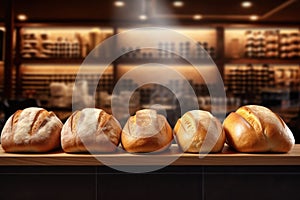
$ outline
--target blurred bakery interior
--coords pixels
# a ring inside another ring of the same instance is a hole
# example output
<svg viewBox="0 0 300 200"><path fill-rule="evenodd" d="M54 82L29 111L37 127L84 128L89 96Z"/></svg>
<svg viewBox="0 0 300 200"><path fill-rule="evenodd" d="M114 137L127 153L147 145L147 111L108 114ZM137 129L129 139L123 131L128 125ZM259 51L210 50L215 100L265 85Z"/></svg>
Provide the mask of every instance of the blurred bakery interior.
<svg viewBox="0 0 300 200"><path fill-rule="evenodd" d="M212 104L216 108L226 105L226 110L219 111L229 113L242 105L251 104L263 105L270 108L283 118L293 131L297 142L300 142L300 30L300 20L299 16L300 2L296 0L269 0L265 1L253 0L249 1L233 0L222 1L216 0L187 0L183 1L165 0L125 0L121 1L73 0L42 0L0 0L0 118L2 126L10 115L18 109L33 106L39 106L52 110L63 120L70 116L74 104L83 107L95 106L111 112L112 101L116 105L128 102L130 115L142 108L148 108L157 105L167 116L172 126L180 115L174 91L178 91L188 102L197 101L200 109L211 111ZM169 28L195 41L196 47L188 40L179 40L173 39L157 41L156 48L140 48L140 41L135 45L135 37L119 40L115 37L116 46L121 55L107 66L96 62L98 58L111 57L111 47L106 47L105 51L97 51L96 46L118 34L135 28L151 26ZM145 77L141 76L126 78L126 74L136 67L144 67L144 74L156 73L159 78L169 75L161 74L159 64L166 66L182 75L192 88L193 92L186 92L182 80L168 77L164 86L154 83L141 85ZM226 96L222 95L211 98L209 88L215 88L219 73L222 77ZM196 61L210 60L215 62L202 63L201 68L206 78L195 69L189 60ZM96 60L78 75L79 69L87 56ZM75 88L79 93L78 102L72 102L72 95ZM175 51L179 52L184 58L172 53Z"/></svg>

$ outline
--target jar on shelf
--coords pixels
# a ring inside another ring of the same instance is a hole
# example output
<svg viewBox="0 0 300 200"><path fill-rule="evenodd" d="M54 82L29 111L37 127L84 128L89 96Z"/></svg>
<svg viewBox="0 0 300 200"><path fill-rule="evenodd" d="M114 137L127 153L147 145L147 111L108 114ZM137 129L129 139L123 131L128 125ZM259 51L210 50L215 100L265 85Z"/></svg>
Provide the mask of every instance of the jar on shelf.
<svg viewBox="0 0 300 200"><path fill-rule="evenodd" d="M273 58L278 57L278 33L275 31L266 31L265 36L266 45L265 43L266 52L265 56L268 58Z"/></svg>
<svg viewBox="0 0 300 200"><path fill-rule="evenodd" d="M280 58L288 58L290 52L289 51L289 42L288 35L284 33L282 34L280 34Z"/></svg>
<svg viewBox="0 0 300 200"><path fill-rule="evenodd" d="M265 38L262 32L260 31L258 31L255 35L255 48L256 56L257 58L261 58L265 57L265 50L266 52L265 45Z"/></svg>
<svg viewBox="0 0 300 200"><path fill-rule="evenodd" d="M245 57L252 58L254 57L254 37L253 32L249 30L250 31L246 31L245 34L246 39L245 50Z"/></svg>

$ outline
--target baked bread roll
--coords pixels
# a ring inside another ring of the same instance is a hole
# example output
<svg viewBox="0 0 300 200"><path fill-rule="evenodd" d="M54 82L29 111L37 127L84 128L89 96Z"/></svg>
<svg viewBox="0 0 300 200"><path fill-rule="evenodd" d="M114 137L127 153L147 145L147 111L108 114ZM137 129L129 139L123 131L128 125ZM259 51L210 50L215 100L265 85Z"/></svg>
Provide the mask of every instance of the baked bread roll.
<svg viewBox="0 0 300 200"><path fill-rule="evenodd" d="M179 146L184 152L195 153L206 152L204 153L215 152L220 152L223 148L225 141L225 134L220 121L210 113L206 111L200 110L192 110L184 114L177 122L174 128L175 137L177 142Z"/></svg>
<svg viewBox="0 0 300 200"><path fill-rule="evenodd" d="M159 152L167 149L172 142L173 138L172 130L169 124L164 116L159 114L155 110L147 109L136 111L136 115L129 118L123 129L121 137L121 142L123 147L127 152L136 153L141 152L139 153L145 152L143 153L150 152Z"/></svg>
<svg viewBox="0 0 300 200"><path fill-rule="evenodd" d="M94 108L86 108L82 110L74 112L67 120L64 125L62 129L61 136L61 141L62 147L65 152L73 153L86 152L111 152L115 151L120 141L120 137L122 129L118 121L111 115L100 109Z"/></svg>
<svg viewBox="0 0 300 200"><path fill-rule="evenodd" d="M1 138L2 148L7 152L46 152L60 147L60 135L61 129L63 125L59 119L53 112L49 112L42 108L31 107L23 110L19 110L14 113L7 121L3 129L1 134Z"/></svg>
<svg viewBox="0 0 300 200"><path fill-rule="evenodd" d="M239 152L287 152L291 150L295 142L294 136L290 130L281 118L266 107L255 105L248 105L240 108L235 112L233 112L224 120L223 125L226 135L228 145L229 145Z"/></svg>

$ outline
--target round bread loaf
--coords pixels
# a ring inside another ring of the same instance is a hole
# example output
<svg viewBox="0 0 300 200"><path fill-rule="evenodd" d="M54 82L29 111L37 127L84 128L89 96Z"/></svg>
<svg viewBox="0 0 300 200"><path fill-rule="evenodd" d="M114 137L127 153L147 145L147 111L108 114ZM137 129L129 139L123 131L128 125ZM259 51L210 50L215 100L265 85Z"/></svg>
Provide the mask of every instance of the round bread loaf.
<svg viewBox="0 0 300 200"><path fill-rule="evenodd" d="M115 151L120 142L120 138L122 129L118 121L111 115L100 109L94 108L86 108L82 110L74 112L67 120L64 125L62 129L61 136L61 141L62 147L65 152L73 153L86 152L111 152Z"/></svg>
<svg viewBox="0 0 300 200"><path fill-rule="evenodd" d="M49 112L42 108L30 107L23 110L19 110L14 113L6 122L1 134L1 138L2 148L7 152L46 152L60 147L60 135L63 124L59 119L53 112Z"/></svg>
<svg viewBox="0 0 300 200"><path fill-rule="evenodd" d="M208 153L211 152L220 152L223 148L225 141L225 134L220 121L210 113L206 111L200 110L192 110L184 114L177 122L174 128L175 137L178 144L181 149L185 152L195 153L204 152ZM203 145L205 141L205 146Z"/></svg>
<svg viewBox="0 0 300 200"><path fill-rule="evenodd" d="M145 152L143 153L150 152L159 152L164 150L168 148L172 142L173 138L172 130L169 124L164 116L159 114L155 110L147 109L136 111L136 115L129 118L123 129L121 137L121 142L123 147L127 152L136 153L141 152L139 153Z"/></svg>
<svg viewBox="0 0 300 200"><path fill-rule="evenodd" d="M262 106L254 105L248 105L239 108L236 112L231 112L224 121L223 125L226 135L228 145L232 147L236 150L240 152L287 152L291 150L295 142L294 136L290 130L281 118L273 112L267 108Z"/></svg>

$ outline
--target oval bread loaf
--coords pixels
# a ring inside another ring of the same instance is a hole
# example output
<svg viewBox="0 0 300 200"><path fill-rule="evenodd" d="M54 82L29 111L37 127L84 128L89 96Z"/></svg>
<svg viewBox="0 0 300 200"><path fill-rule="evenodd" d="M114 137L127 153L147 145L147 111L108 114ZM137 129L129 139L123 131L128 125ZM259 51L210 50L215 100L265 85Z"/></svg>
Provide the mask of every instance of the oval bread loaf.
<svg viewBox="0 0 300 200"><path fill-rule="evenodd" d="M49 112L42 108L30 107L23 110L18 110L7 120L5 125L2 131L1 138L2 148L7 152L46 152L60 147L60 135L63 124L59 119L53 112Z"/></svg>
<svg viewBox="0 0 300 200"><path fill-rule="evenodd" d="M122 129L118 121L111 115L105 112L104 110L95 108L86 108L82 110L74 112L68 119L64 125L62 129L61 136L61 141L62 147L65 152L73 153L86 152L111 152L115 151L120 141L120 137Z"/></svg>
<svg viewBox="0 0 300 200"><path fill-rule="evenodd" d="M139 152L143 153L150 152L159 152L164 150L168 148L172 142L173 138L172 130L169 124L164 116L159 114L155 110L147 109L136 111L136 115L129 118L123 129L121 140L122 145L125 150L129 152L135 153Z"/></svg>
<svg viewBox="0 0 300 200"><path fill-rule="evenodd" d="M287 152L291 150L295 142L294 136L283 120L277 115L266 107L255 105L248 105L240 108L235 112L233 112L227 116L223 123L223 126L225 131L228 144L236 150L240 152Z"/></svg>
<svg viewBox="0 0 300 200"><path fill-rule="evenodd" d="M178 144L181 149L185 152L193 153L206 152L206 153L213 152L218 152L222 150L225 142L225 134L221 122L210 113L206 111L200 110L192 110L184 114L177 122L174 128L175 136ZM204 141L206 145L204 147Z"/></svg>

